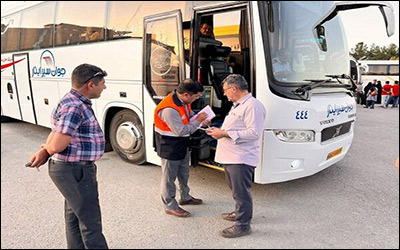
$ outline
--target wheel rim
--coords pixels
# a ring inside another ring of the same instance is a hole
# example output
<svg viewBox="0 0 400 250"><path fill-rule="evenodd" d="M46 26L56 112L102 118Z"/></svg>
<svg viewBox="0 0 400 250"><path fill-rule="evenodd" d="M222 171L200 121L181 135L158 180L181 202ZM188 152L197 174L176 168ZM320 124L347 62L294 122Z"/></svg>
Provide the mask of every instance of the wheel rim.
<svg viewBox="0 0 400 250"><path fill-rule="evenodd" d="M131 122L124 122L118 127L116 135L116 140L120 148L126 152L127 153L135 153L139 151L141 149L143 141L143 137L140 128L135 124Z"/></svg>

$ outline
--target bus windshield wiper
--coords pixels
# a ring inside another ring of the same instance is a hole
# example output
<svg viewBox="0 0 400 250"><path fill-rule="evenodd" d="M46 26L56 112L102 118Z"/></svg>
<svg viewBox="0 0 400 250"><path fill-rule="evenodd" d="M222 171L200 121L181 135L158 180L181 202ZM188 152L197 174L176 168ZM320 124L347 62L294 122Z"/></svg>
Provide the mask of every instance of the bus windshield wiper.
<svg viewBox="0 0 400 250"><path fill-rule="evenodd" d="M328 78L330 79L306 79L303 81L308 81L312 83L313 84L306 85L298 88L293 92L296 94L303 94L307 91L311 90L317 87L326 83L328 83L332 82L332 78Z"/></svg>
<svg viewBox="0 0 400 250"><path fill-rule="evenodd" d="M350 76L345 74L340 74L342 75L325 75L326 77L330 77L337 80L339 83L343 84L345 84L338 79L349 79L351 83L351 87L348 89L352 89L354 92L357 87L355 83L351 77Z"/></svg>

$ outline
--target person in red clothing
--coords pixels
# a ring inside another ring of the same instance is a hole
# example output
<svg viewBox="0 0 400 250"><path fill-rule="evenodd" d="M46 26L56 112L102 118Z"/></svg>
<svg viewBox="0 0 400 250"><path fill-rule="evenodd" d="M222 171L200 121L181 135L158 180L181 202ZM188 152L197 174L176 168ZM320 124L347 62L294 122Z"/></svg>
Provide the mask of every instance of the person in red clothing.
<svg viewBox="0 0 400 250"><path fill-rule="evenodd" d="M390 96L391 96L391 91L392 85L390 85L390 81L386 81L384 86L382 88L382 107L387 108L385 107L387 102L388 101Z"/></svg>
<svg viewBox="0 0 400 250"><path fill-rule="evenodd" d="M399 82L400 81L396 80L393 85L391 91L391 95L388 101L385 105L385 107L388 107L388 105L392 100L393 102L392 108L396 108L398 107L399 99Z"/></svg>

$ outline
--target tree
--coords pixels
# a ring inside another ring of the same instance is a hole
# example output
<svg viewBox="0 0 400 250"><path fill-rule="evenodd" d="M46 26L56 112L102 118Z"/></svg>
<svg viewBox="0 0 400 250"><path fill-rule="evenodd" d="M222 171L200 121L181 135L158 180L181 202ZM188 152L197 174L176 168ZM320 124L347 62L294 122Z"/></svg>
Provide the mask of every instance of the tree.
<svg viewBox="0 0 400 250"><path fill-rule="evenodd" d="M360 43L356 44L355 48L352 48L350 54L351 55L356 59L359 60L365 60L366 56L367 58L368 50L368 46L362 42L358 42Z"/></svg>
<svg viewBox="0 0 400 250"><path fill-rule="evenodd" d="M359 60L398 60L399 56L399 49L397 45L393 44L393 43L386 47L386 46L381 47L377 45L374 44L373 43L369 49L368 46L362 42L361 42L357 44L356 44L355 48L352 48L350 54L352 56L356 59Z"/></svg>

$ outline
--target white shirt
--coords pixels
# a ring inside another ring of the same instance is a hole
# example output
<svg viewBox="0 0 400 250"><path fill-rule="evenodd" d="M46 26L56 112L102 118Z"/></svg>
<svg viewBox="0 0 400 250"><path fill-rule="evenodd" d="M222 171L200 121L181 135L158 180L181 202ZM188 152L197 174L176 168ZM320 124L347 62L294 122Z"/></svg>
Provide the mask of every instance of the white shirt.
<svg viewBox="0 0 400 250"><path fill-rule="evenodd" d="M227 131L230 138L222 138L218 140L215 161L223 164L245 164L256 167L260 158L259 141L262 137L263 128L266 115L266 111L262 103L256 99L250 93L235 103L228 115L226 117L221 129Z"/></svg>

